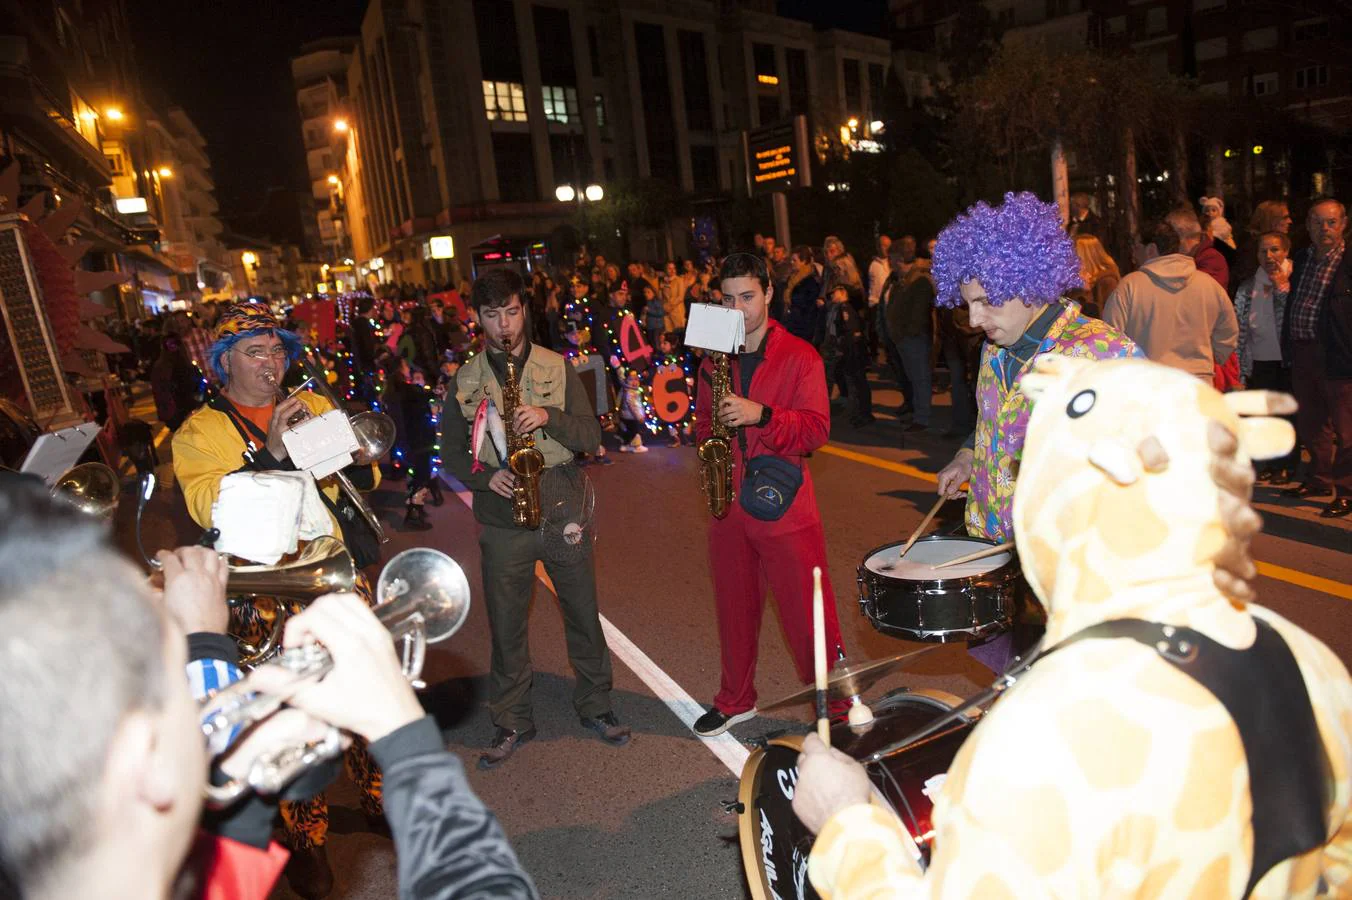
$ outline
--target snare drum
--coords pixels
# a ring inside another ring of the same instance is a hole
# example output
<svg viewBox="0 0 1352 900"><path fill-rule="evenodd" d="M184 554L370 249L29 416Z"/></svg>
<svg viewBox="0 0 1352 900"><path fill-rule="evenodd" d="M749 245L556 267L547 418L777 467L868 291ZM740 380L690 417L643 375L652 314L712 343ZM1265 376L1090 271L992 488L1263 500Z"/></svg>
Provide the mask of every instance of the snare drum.
<svg viewBox="0 0 1352 900"><path fill-rule="evenodd" d="M802 735L775 738L749 756L740 781L739 836L748 883L754 900L778 897L818 898L807 879L808 858L815 837L791 811ZM975 724L976 711L934 735L900 750L868 770L874 789L874 802L896 813L910 839L907 844L919 872L929 865L933 835L931 817L933 801L957 751ZM859 731L844 723L831 728L832 746L859 760L921 728L963 701L942 691L894 691L873 706L875 722Z"/></svg>
<svg viewBox="0 0 1352 900"><path fill-rule="evenodd" d="M1026 589L1015 552L1011 551L937 571L931 567L996 544L983 538L933 535L918 540L900 563L897 557L905 542L886 545L872 550L858 569L859 602L863 613L879 632L916 641L945 642L978 640L1010 629L1021 593ZM883 568L890 563L897 563L891 570Z"/></svg>

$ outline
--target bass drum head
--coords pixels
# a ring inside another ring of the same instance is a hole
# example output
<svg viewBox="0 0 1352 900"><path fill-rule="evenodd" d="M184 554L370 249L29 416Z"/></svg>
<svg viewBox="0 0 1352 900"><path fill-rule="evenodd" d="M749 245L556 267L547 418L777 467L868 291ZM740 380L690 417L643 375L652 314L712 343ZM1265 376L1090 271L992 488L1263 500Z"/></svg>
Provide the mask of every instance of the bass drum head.
<svg viewBox="0 0 1352 900"><path fill-rule="evenodd" d="M792 799L798 776L797 763L803 735L777 737L749 756L741 777L739 792L739 836L746 878L753 898L760 900L778 898L819 898L807 878L808 860L815 837L792 811ZM855 730L845 723L832 726L832 746L858 760L922 727L960 703L961 699L944 691L895 691L873 705L875 721L868 729ZM895 812L894 805L886 795L895 793L885 782L879 791L879 775L869 772L874 785L874 803ZM907 842L919 872L924 868L927 858L913 839Z"/></svg>

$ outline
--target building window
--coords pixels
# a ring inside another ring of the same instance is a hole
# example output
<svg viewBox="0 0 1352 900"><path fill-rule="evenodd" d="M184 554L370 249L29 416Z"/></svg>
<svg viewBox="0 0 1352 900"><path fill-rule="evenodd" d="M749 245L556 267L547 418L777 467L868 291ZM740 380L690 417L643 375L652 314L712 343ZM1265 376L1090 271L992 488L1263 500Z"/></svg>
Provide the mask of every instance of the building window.
<svg viewBox="0 0 1352 900"><path fill-rule="evenodd" d="M712 131L714 127L712 112L712 100L708 74L708 65L704 33L682 30L678 32L678 48L680 59L687 125L691 130Z"/></svg>
<svg viewBox="0 0 1352 900"><path fill-rule="evenodd" d="M1204 40L1197 41L1195 47L1195 53L1197 61L1206 61L1224 57L1227 53L1227 38L1223 36Z"/></svg>
<svg viewBox="0 0 1352 900"><path fill-rule="evenodd" d="M1245 78L1246 86L1246 92L1255 97L1269 96L1277 93L1279 89L1279 73L1272 73L1266 73Z"/></svg>
<svg viewBox="0 0 1352 900"><path fill-rule="evenodd" d="M1297 69L1295 73L1295 87L1301 90L1327 85L1328 81L1328 69L1326 65L1318 65Z"/></svg>
<svg viewBox="0 0 1352 900"><path fill-rule="evenodd" d="M807 114L810 100L806 51L799 49L787 49L785 55L789 108L792 114Z"/></svg>
<svg viewBox="0 0 1352 900"><path fill-rule="evenodd" d="M540 199L537 188L535 165L530 135L523 133L494 132L491 137L500 199L505 202L532 202Z"/></svg>
<svg viewBox="0 0 1352 900"><path fill-rule="evenodd" d="M870 109L875 115L876 119L883 110L884 106L885 76L884 68L881 64L871 63L868 67L868 76L870 96L869 101Z"/></svg>
<svg viewBox="0 0 1352 900"><path fill-rule="evenodd" d="M670 115L671 103L671 92L663 25L635 21L633 26L635 50L638 62L639 89L644 100L642 118L648 146L648 176L672 182L677 182L677 156L674 118Z"/></svg>
<svg viewBox="0 0 1352 900"><path fill-rule="evenodd" d="M1329 37L1329 21L1325 18L1320 18L1294 23L1292 31L1292 37L1295 42L1301 42L1321 39Z"/></svg>
<svg viewBox="0 0 1352 900"><path fill-rule="evenodd" d="M544 112L546 120L563 124L576 124L580 122L580 116L576 89L572 87L550 86L542 86L544 105Z"/></svg>
<svg viewBox="0 0 1352 900"><path fill-rule="evenodd" d="M1109 35L1118 35L1126 33L1126 15L1119 15L1110 17L1106 21L1106 30Z"/></svg>
<svg viewBox="0 0 1352 900"><path fill-rule="evenodd" d="M119 153L114 155L106 155L105 159L113 176L122 176L128 174L124 164L124 157Z"/></svg>
<svg viewBox="0 0 1352 900"><path fill-rule="evenodd" d="M773 45L758 43L753 43L752 48L754 73L757 77L762 75L776 77L778 73L775 63L775 53Z"/></svg>
<svg viewBox="0 0 1352 900"><path fill-rule="evenodd" d="M1167 7L1159 6L1147 10L1146 19L1146 32L1152 35L1161 33L1167 30L1168 24L1168 12Z"/></svg>
<svg viewBox="0 0 1352 900"><path fill-rule="evenodd" d="M577 80L573 54L572 34L569 13L566 9L536 5L533 9L533 15L538 61L542 83L576 86Z"/></svg>
<svg viewBox="0 0 1352 900"><path fill-rule="evenodd" d="M1243 51L1248 52L1271 49L1277 46L1278 40L1278 29L1274 26L1246 31L1242 36L1241 44Z"/></svg>
<svg viewBox="0 0 1352 900"><path fill-rule="evenodd" d="M1192 0L1192 5L1193 11L1198 13L1216 11L1225 9L1227 4L1226 0Z"/></svg>
<svg viewBox="0 0 1352 900"><path fill-rule="evenodd" d="M528 121L523 85L518 83L483 81L485 109L488 119L513 122L524 122Z"/></svg>
<svg viewBox="0 0 1352 900"><path fill-rule="evenodd" d="M780 118L780 103L778 95L767 96L763 95L756 98L760 125L772 124Z"/></svg>
<svg viewBox="0 0 1352 900"><path fill-rule="evenodd" d="M520 83L524 81L515 9L515 5L497 0L473 0L476 30L481 62L481 77L486 81Z"/></svg>
<svg viewBox="0 0 1352 900"><path fill-rule="evenodd" d="M595 27L588 27L587 32L589 53L592 75L596 77L602 77L601 60L598 35Z"/></svg>
<svg viewBox="0 0 1352 900"><path fill-rule="evenodd" d="M594 95L594 100L597 128L603 128L607 127L607 121L605 99L604 94L598 93Z"/></svg>
<svg viewBox="0 0 1352 900"><path fill-rule="evenodd" d="M718 177L719 173L717 149L712 146L694 145L690 147L691 171L694 189L698 191L718 191Z"/></svg>
<svg viewBox="0 0 1352 900"><path fill-rule="evenodd" d="M860 74L860 64L858 60L846 58L842 60L843 72L843 80L846 110L855 114L863 112L862 101L862 92Z"/></svg>

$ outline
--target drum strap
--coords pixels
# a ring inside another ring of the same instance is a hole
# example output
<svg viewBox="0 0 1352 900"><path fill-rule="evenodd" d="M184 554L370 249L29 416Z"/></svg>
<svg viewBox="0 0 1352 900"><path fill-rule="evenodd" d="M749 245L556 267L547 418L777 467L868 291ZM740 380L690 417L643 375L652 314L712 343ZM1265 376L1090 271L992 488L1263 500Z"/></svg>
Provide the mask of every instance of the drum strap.
<svg viewBox="0 0 1352 900"><path fill-rule="evenodd" d="M1156 650L1160 657L1213 694L1223 705L1239 730L1248 766L1252 805L1253 861L1245 897L1274 865L1322 846L1327 840L1326 812L1329 801L1331 781L1329 761L1317 727L1309 695L1297 663L1288 645L1271 625L1254 616L1257 633L1253 646L1243 650L1230 649L1195 630L1136 619L1113 620L1086 628L1049 649L1043 656L1085 639L1131 638Z"/></svg>

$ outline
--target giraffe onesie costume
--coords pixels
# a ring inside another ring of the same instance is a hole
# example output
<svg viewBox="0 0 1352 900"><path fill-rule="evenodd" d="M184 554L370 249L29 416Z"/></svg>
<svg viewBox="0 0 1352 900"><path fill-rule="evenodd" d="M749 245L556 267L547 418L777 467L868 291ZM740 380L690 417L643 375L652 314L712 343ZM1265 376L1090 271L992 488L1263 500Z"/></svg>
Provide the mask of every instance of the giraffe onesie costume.
<svg viewBox="0 0 1352 900"><path fill-rule="evenodd" d="M934 806L934 855L923 875L911 862L896 818L876 807L858 804L840 811L823 826L810 858L810 879L823 898L1225 898L1245 896L1254 844L1249 769L1237 727L1217 697L1143 643L1121 638L1080 640L1036 662L985 716L955 758ZM1192 628L1229 649L1243 650L1256 639L1255 617L1269 624L1290 648L1309 696L1329 770L1323 846L1273 865L1253 888L1252 898L1352 896L1352 681L1339 659L1321 641L1268 609L1229 601L1212 583L1213 562L1226 537L1218 510L1223 497L1211 477L1206 431L1212 419L1238 437L1240 457L1266 458L1287 452L1294 441L1289 424L1269 416L1241 419L1239 413L1266 410L1266 399L1245 391L1223 396L1196 379L1156 364L1132 360L1097 362L1048 355L1022 381L1035 402L1014 501L1014 526L1026 578L1049 612L1046 647L1104 621L1134 618Z"/></svg>

